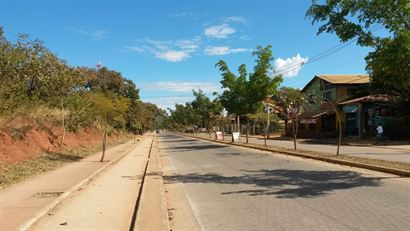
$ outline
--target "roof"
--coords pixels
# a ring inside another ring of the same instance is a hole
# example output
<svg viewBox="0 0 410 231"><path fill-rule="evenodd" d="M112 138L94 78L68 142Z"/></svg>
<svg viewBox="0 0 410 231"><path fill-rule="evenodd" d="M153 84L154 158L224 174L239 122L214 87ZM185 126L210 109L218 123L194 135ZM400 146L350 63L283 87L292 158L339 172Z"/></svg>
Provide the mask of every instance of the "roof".
<svg viewBox="0 0 410 231"><path fill-rule="evenodd" d="M338 74L332 75L328 74L325 74L321 75L315 75L313 79L308 82L302 90L303 93L313 82L316 78L318 78L328 82L332 84L365 84L370 82L370 80L369 75L361 74Z"/></svg>
<svg viewBox="0 0 410 231"><path fill-rule="evenodd" d="M369 83L370 79L369 80L369 75L366 75L354 74L352 75L318 75L314 76L324 80L329 82L333 84L360 84Z"/></svg>
<svg viewBox="0 0 410 231"><path fill-rule="evenodd" d="M378 94L374 95L370 95L358 98L353 99L339 103L339 105L343 105L361 103L382 103L389 102L391 97L385 94Z"/></svg>

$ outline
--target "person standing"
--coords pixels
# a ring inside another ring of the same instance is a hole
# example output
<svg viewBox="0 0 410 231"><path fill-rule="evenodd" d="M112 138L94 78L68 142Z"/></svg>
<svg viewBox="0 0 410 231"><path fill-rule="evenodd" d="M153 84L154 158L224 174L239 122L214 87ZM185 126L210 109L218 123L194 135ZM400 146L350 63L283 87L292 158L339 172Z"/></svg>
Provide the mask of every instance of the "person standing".
<svg viewBox="0 0 410 231"><path fill-rule="evenodd" d="M376 141L377 142L382 140L383 133L384 131L382 126L380 122L377 128L376 127L377 132Z"/></svg>

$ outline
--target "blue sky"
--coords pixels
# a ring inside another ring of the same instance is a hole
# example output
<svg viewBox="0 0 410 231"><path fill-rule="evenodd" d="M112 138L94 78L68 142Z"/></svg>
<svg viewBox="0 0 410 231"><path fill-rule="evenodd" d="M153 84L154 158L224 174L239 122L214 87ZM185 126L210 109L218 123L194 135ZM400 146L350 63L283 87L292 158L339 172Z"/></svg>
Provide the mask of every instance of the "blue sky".
<svg viewBox="0 0 410 231"><path fill-rule="evenodd" d="M155 103L164 108L173 107L174 103L181 103L192 100L192 88L201 88L209 95L215 91L220 91L220 73L214 66L219 59L225 60L233 71L244 62L250 71L253 67L255 58L250 54L257 45L272 45L275 59L272 63L278 72L302 62L309 63L286 73L283 85L301 88L316 74L348 74L365 73L364 57L370 50L351 43L336 53L314 62L308 62L316 55L339 44L339 39L333 34L316 34L318 25L312 25L310 19L305 19L305 12L311 4L311 0L190 0L61 0L0 0L0 25L4 28L7 39L14 40L20 32L45 41L46 46L71 65L76 66L93 66L99 62L122 73L125 77L134 81L140 89L141 100Z"/></svg>

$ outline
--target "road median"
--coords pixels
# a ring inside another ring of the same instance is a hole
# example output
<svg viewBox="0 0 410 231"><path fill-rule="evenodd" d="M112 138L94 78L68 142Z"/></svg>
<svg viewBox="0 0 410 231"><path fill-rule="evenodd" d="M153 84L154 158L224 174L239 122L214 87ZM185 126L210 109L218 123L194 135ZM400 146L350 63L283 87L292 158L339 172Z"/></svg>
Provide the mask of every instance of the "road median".
<svg viewBox="0 0 410 231"><path fill-rule="evenodd" d="M179 134L187 137L199 139L218 143L249 148L278 153L294 156L311 159L323 161L331 163L344 165L382 172L388 173L405 177L410 177L410 164L406 163L395 162L380 160L370 159L358 157L354 157L343 155L335 155L310 151L300 150L286 150L283 148L279 148L271 146L264 147L263 145L251 144L238 143L234 143L226 141L217 140L204 137L188 135L187 134L179 133Z"/></svg>

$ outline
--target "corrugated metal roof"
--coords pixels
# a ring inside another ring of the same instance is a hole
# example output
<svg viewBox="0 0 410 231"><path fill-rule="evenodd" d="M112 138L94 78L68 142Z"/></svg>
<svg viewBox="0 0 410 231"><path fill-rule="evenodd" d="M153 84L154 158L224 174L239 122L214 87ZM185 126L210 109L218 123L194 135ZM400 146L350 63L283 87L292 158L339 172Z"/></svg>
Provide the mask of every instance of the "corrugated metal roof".
<svg viewBox="0 0 410 231"><path fill-rule="evenodd" d="M317 75L315 76L319 78L334 84L361 84L368 83L370 82L369 75L362 75L358 74L348 75L339 74L335 75Z"/></svg>

